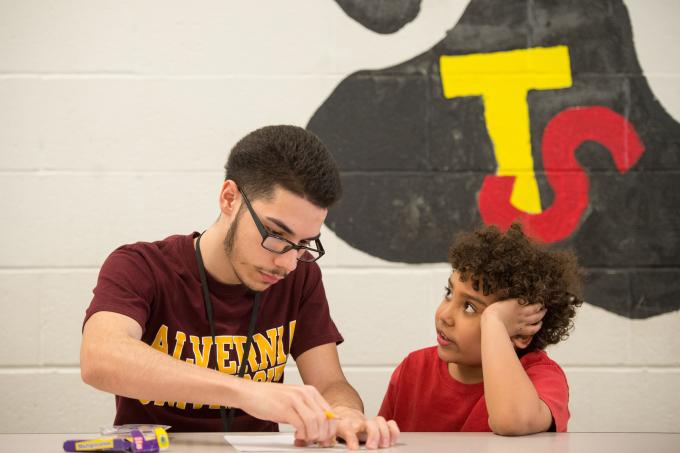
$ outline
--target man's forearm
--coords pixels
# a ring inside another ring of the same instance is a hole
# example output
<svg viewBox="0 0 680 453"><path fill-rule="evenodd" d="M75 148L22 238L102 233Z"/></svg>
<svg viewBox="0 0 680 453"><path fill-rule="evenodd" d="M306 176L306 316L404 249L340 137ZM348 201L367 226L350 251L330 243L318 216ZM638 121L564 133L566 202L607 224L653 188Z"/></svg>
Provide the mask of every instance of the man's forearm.
<svg viewBox="0 0 680 453"><path fill-rule="evenodd" d="M120 336L113 341L109 340L104 344L100 338L84 343L81 353L81 373L85 382L101 390L135 399L157 401L193 403L212 405L239 406L239 391L243 383L240 379L178 360L154 349L142 342L130 337Z"/></svg>
<svg viewBox="0 0 680 453"><path fill-rule="evenodd" d="M363 413L364 409L362 401L355 389L345 380L334 382L324 389L320 389L320 392L325 399L334 407L341 406L355 409Z"/></svg>

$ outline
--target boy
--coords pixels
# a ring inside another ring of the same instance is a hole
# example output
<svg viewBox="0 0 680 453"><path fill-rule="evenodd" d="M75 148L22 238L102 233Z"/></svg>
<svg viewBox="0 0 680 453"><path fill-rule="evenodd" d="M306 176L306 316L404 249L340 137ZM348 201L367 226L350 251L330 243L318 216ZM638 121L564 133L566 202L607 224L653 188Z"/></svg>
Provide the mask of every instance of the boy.
<svg viewBox="0 0 680 453"><path fill-rule="evenodd" d="M574 253L551 251L525 237L519 224L514 224L503 234L495 226L483 227L473 233L460 235L450 248L449 258L453 271L445 288L445 295L434 316L438 346L412 352L394 371L379 414L387 419L394 419L402 431L490 431L504 435L520 435L546 431L566 431L569 417L567 380L561 369L542 349L566 338L571 327L576 307L580 305L580 273Z"/></svg>

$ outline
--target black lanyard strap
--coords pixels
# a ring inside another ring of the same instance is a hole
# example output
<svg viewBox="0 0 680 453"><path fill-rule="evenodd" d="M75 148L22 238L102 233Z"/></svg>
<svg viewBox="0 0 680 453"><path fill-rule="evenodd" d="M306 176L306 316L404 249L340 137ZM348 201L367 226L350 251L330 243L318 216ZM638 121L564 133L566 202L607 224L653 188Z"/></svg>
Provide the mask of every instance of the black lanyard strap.
<svg viewBox="0 0 680 453"><path fill-rule="evenodd" d="M197 263L201 282L204 305L210 328L210 332L212 339L212 343L215 349L215 369L218 370L218 356L213 315L213 311L210 294L207 281L206 273L200 249L200 242L203 232L197 238L195 250ZM255 292L254 297L253 308L252 308L246 343L244 347L244 352L238 372L238 377L243 378L246 368L259 309L260 299L260 293ZM233 421L235 408L231 407L227 418L225 406L220 406L220 415L222 422L224 432L229 432Z"/></svg>

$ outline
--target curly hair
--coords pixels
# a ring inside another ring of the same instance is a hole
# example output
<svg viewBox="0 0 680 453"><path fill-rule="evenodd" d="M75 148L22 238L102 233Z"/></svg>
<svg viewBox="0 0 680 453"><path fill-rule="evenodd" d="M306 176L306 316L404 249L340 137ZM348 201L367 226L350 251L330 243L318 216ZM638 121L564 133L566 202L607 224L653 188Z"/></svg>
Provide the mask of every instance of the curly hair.
<svg viewBox="0 0 680 453"><path fill-rule="evenodd" d="M522 304L536 303L543 304L547 309L542 326L522 354L537 349L543 349L548 345L557 343L567 338L572 328L576 308L582 304L581 282L582 272L578 265L576 255L570 250L550 250L543 244L533 241L525 235L520 224L515 223L504 233L494 226L484 226L471 233L459 234L449 249L448 259L453 269L459 272L461 282L470 279L475 291L480 291L480 285L485 295L494 294L502 299L511 298L520 299Z"/></svg>

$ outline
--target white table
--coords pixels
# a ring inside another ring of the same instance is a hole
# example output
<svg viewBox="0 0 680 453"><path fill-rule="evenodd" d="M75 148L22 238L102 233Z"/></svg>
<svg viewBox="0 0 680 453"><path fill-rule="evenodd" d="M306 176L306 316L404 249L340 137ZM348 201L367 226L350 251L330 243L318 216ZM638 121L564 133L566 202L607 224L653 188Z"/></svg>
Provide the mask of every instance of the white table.
<svg viewBox="0 0 680 453"><path fill-rule="evenodd" d="M381 450L382 452L417 453L443 452L478 453L494 452L505 453L542 453L547 452L566 453L570 452L579 453L589 452L608 453L680 453L680 433L544 433L535 435L518 437L503 437L488 433L402 433L397 446ZM0 451L10 453L18 452L37 453L62 452L63 441L68 439L89 438L97 437L97 434L0 434ZM237 451L225 442L222 433L170 433L171 443L169 453L228 453Z"/></svg>

